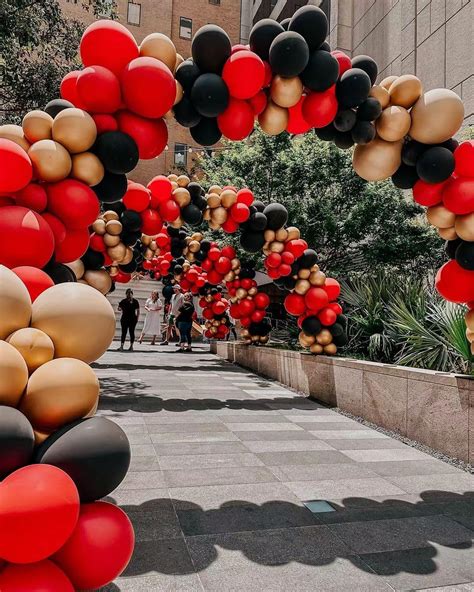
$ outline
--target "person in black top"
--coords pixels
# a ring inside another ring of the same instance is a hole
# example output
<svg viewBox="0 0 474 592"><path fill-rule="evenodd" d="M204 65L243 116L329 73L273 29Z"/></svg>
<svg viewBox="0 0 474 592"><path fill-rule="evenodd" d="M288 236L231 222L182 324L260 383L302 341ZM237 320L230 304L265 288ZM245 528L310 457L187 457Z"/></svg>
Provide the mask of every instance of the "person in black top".
<svg viewBox="0 0 474 592"><path fill-rule="evenodd" d="M123 351L127 333L128 330L130 337L130 344L129 351L133 351L133 346L135 339L135 330L139 315L139 303L133 296L133 292L130 288L126 290L126 298L120 301L118 308L122 313L121 320L121 345L118 351Z"/></svg>
<svg viewBox="0 0 474 592"><path fill-rule="evenodd" d="M195 313L195 309L192 298L192 294L188 292L184 296L184 302L180 308L176 318L176 322L180 335L180 349L177 351L183 352L191 351L191 336L193 317Z"/></svg>

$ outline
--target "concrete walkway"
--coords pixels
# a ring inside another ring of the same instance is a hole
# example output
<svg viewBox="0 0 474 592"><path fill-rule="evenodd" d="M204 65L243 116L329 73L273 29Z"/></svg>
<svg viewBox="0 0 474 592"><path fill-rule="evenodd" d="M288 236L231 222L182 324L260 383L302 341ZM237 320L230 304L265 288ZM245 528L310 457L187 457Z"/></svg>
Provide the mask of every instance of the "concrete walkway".
<svg viewBox="0 0 474 592"><path fill-rule="evenodd" d="M279 592L424 590L441 586L443 592L474 590L474 548L474 477L364 426L280 386L209 354L205 346L190 354L177 354L174 347L141 346L135 353L109 352L95 365L103 388L99 413L113 419L125 429L131 441L133 457L130 474L109 499L120 505L133 521L137 539L134 557L125 573L106 591L213 592Z"/></svg>

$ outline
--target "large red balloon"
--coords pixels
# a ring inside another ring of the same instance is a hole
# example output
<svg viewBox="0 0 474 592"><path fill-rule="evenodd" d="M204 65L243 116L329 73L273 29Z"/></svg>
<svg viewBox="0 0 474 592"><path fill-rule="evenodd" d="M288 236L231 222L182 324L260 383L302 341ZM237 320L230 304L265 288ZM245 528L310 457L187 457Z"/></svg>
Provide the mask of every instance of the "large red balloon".
<svg viewBox="0 0 474 592"><path fill-rule="evenodd" d="M244 222L248 220L250 216L250 209L246 204L237 202L230 208L230 214L233 220L239 224Z"/></svg>
<svg viewBox="0 0 474 592"><path fill-rule="evenodd" d="M248 100L252 108L255 116L260 115L265 109L267 105L268 99L266 93L262 90Z"/></svg>
<svg viewBox="0 0 474 592"><path fill-rule="evenodd" d="M173 187L171 182L166 176L162 175L155 176L148 184L147 187L152 193L152 207L156 207L160 204L172 199L172 193Z"/></svg>
<svg viewBox="0 0 474 592"><path fill-rule="evenodd" d="M0 485L0 557L12 563L29 563L45 559L60 549L71 535L76 525L79 514L79 494L73 481L65 472L54 466L43 464L34 464L19 469L6 477Z"/></svg>
<svg viewBox="0 0 474 592"><path fill-rule="evenodd" d="M152 57L139 57L130 62L123 71L121 79L122 83L122 89L124 101L128 109L141 116L151 118L159 118L163 116L172 108L176 95L176 85L173 75L164 63Z"/></svg>
<svg viewBox="0 0 474 592"><path fill-rule="evenodd" d="M474 140L470 140L468 141L462 142L454 152L455 164L455 174L459 176L470 177L474 177Z"/></svg>
<svg viewBox="0 0 474 592"><path fill-rule="evenodd" d="M303 104L306 97L302 96L296 105L288 109L289 114L289 118L287 126L287 131L292 134L303 134L307 132L311 129L311 125L304 119L302 111Z"/></svg>
<svg viewBox="0 0 474 592"><path fill-rule="evenodd" d="M50 560L43 560L43 561L22 565L9 564L0 571L0 591L5 592L74 592L74 589L70 581L61 569Z"/></svg>
<svg viewBox="0 0 474 592"><path fill-rule="evenodd" d="M156 210L147 209L140 213L142 220L142 233L152 236L158 234L161 230L163 226L163 222L160 216Z"/></svg>
<svg viewBox="0 0 474 592"><path fill-rule="evenodd" d="M126 65L132 60L138 57L139 53L139 49L133 36L126 27L116 21L106 20L98 20L93 23L85 30L80 43L80 55L84 66L100 65L107 68L119 76Z"/></svg>
<svg viewBox="0 0 474 592"><path fill-rule="evenodd" d="M90 187L79 181L74 179L66 179L47 186L48 202L48 210L55 215L65 224L66 228L74 230L83 229L92 224L97 218L100 212L99 200L94 192Z"/></svg>
<svg viewBox="0 0 474 592"><path fill-rule="evenodd" d="M33 210L39 213L43 212L46 208L47 204L47 194L43 186L36 183L31 183L15 194L16 205L25 207Z"/></svg>
<svg viewBox="0 0 474 592"><path fill-rule="evenodd" d="M311 127L321 128L330 124L334 119L338 110L338 104L335 93L335 88L334 86L323 92L311 92L305 99L302 108L302 115Z"/></svg>
<svg viewBox="0 0 474 592"><path fill-rule="evenodd" d="M65 239L58 245L56 245L54 253L57 262L62 263L68 263L80 258L85 254L89 245L89 232L87 228L86 229L74 230L67 230Z"/></svg>
<svg viewBox="0 0 474 592"><path fill-rule="evenodd" d="M148 208L150 204L150 191L142 185L138 183L131 183L128 187L127 191L125 195L122 200L127 209L133 210L137 212L141 212Z"/></svg>
<svg viewBox="0 0 474 592"><path fill-rule="evenodd" d="M99 135L105 132L110 131L116 131L119 129L117 119L113 115L109 114L92 114L95 123L97 128L97 134Z"/></svg>
<svg viewBox="0 0 474 592"><path fill-rule="evenodd" d="M304 297L295 293L291 293L286 296L284 303L285 310L292 316L298 316L304 313L306 307Z"/></svg>
<svg viewBox="0 0 474 592"><path fill-rule="evenodd" d="M80 99L77 90L77 80L82 71L76 70L70 72L64 76L61 82L60 87L60 96L64 99L72 103L75 107L83 109L85 108L85 106Z"/></svg>
<svg viewBox="0 0 474 592"><path fill-rule="evenodd" d="M438 271L435 280L435 284L436 288L442 297L449 301L457 303L466 303L474 300L474 271L470 271L463 268L453 259L444 264Z"/></svg>
<svg viewBox="0 0 474 592"><path fill-rule="evenodd" d="M109 69L99 65L86 67L79 75L76 84L76 91L79 98L84 105L87 111L98 113L113 113L120 108L121 100L121 94L119 78Z"/></svg>
<svg viewBox="0 0 474 592"><path fill-rule="evenodd" d="M27 288L32 302L44 291L54 285L53 281L43 270L29 266L20 266L22 267L17 267L12 270L23 282Z"/></svg>
<svg viewBox="0 0 474 592"><path fill-rule="evenodd" d="M32 178L33 171L32 164L28 155L18 144L8 139L0 138L0 194L4 193L6 194L19 191L28 185Z"/></svg>
<svg viewBox="0 0 474 592"><path fill-rule="evenodd" d="M134 139L138 147L140 159L152 159L162 153L166 146L168 141L168 130L164 119L148 119L127 111L120 111L117 117L120 131L124 132Z"/></svg>
<svg viewBox="0 0 474 592"><path fill-rule="evenodd" d="M327 294L329 301L335 300L339 297L341 290L340 284L337 280L333 278L327 277L324 284L323 288Z"/></svg>
<svg viewBox="0 0 474 592"><path fill-rule="evenodd" d="M263 309L267 307L270 303L270 299L268 295L266 293L262 292L258 292L254 297L253 299L257 308L259 309Z"/></svg>
<svg viewBox="0 0 474 592"><path fill-rule="evenodd" d="M339 78L346 71L352 68L351 58L343 52L339 50L335 50L330 53L339 63Z"/></svg>
<svg viewBox="0 0 474 592"><path fill-rule="evenodd" d="M306 293L304 298L307 308L313 310L318 310L322 308L327 305L329 300L327 292L323 289L318 287L311 287Z"/></svg>
<svg viewBox="0 0 474 592"><path fill-rule="evenodd" d="M131 558L134 546L134 533L132 525L126 514L118 507L109 503L97 501L93 503L81 505L80 513L76 528L66 543L54 556L54 561L64 570L76 589L96 589L109 583L119 576L126 567Z"/></svg>
<svg viewBox="0 0 474 592"><path fill-rule="evenodd" d="M258 55L246 49L233 53L227 60L223 68L222 77L228 88L231 96L238 99L248 99L252 97L262 89L265 77L265 67L263 62Z"/></svg>
<svg viewBox="0 0 474 592"><path fill-rule="evenodd" d="M453 213L460 215L468 214L474 211L474 178L459 177L457 178L451 178L444 186L442 194L444 206Z"/></svg>
<svg viewBox="0 0 474 592"><path fill-rule="evenodd" d="M254 112L251 105L247 101L234 98L230 98L228 105L224 112L217 117L218 126L223 135L229 139L235 141L241 140L247 137L253 129L254 125Z"/></svg>
<svg viewBox="0 0 474 592"><path fill-rule="evenodd" d="M31 266L41 268L50 260L54 250L54 238L52 230L41 215L21 206L6 206L1 209L0 222L0 263L11 268L22 266Z"/></svg>
<svg viewBox="0 0 474 592"><path fill-rule="evenodd" d="M62 221L58 217L54 215L49 212L43 212L42 216L47 223L50 227L53 233L56 247L64 240L66 236L66 228Z"/></svg>
<svg viewBox="0 0 474 592"><path fill-rule="evenodd" d="M180 214L180 210L179 205L172 199L167 200L167 201L160 203L159 208L159 212L163 219L168 222L172 222L178 218Z"/></svg>
<svg viewBox="0 0 474 592"><path fill-rule="evenodd" d="M441 203L443 197L442 193L446 183L446 181L439 183L431 184L419 179L416 182L413 188L413 199L420 205L427 207L433 206Z"/></svg>

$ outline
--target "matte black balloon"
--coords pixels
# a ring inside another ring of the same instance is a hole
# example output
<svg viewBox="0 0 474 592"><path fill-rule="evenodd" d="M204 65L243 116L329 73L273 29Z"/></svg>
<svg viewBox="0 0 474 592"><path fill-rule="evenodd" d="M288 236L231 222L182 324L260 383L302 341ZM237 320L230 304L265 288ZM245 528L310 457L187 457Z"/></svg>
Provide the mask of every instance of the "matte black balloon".
<svg viewBox="0 0 474 592"><path fill-rule="evenodd" d="M107 205L106 210L109 211L109 210L114 211L120 216L126 209L126 208L125 204L121 201L117 201Z"/></svg>
<svg viewBox="0 0 474 592"><path fill-rule="evenodd" d="M104 253L96 251L90 248L86 252L81 258L82 261L86 270L100 270L104 266L105 260Z"/></svg>
<svg viewBox="0 0 474 592"><path fill-rule="evenodd" d="M101 182L95 186L91 187L101 202L109 204L121 200L127 190L127 178L125 174L116 174L106 171Z"/></svg>
<svg viewBox="0 0 474 592"><path fill-rule="evenodd" d="M44 109L45 112L54 118L56 115L65 109L70 108L74 108L74 104L64 99L57 98L59 99L54 99L48 102Z"/></svg>
<svg viewBox="0 0 474 592"><path fill-rule="evenodd" d="M324 141L333 141L336 135L337 131L334 126L333 123L330 124L322 128L316 128L314 131L318 138Z"/></svg>
<svg viewBox="0 0 474 592"><path fill-rule="evenodd" d="M450 259L454 259L455 257L456 251L458 247L462 244L463 240L459 238L455 238L457 239L446 241L445 246L445 252Z"/></svg>
<svg viewBox="0 0 474 592"><path fill-rule="evenodd" d="M211 243L209 240L205 239L204 239L200 241L201 250L207 253L209 251L211 247Z"/></svg>
<svg viewBox="0 0 474 592"><path fill-rule="evenodd" d="M322 327L321 323L316 316L309 316L304 319L301 326L304 333L308 335L316 335L321 331Z"/></svg>
<svg viewBox="0 0 474 592"><path fill-rule="evenodd" d="M401 189L411 189L419 178L418 174L415 167L406 165L403 162L391 178L394 185Z"/></svg>
<svg viewBox="0 0 474 592"><path fill-rule="evenodd" d="M268 61L270 47L274 39L281 33L285 31L282 25L275 20L267 18L259 21L252 27L249 38L249 43L250 49L258 55L263 60Z"/></svg>
<svg viewBox="0 0 474 592"><path fill-rule="evenodd" d="M198 124L201 119L201 115L200 115L191 101L187 96L183 96L181 100L178 104L173 107L174 116L177 122L184 127L192 127Z"/></svg>
<svg viewBox="0 0 474 592"><path fill-rule="evenodd" d="M197 144L204 146L211 146L217 143L220 139L222 135L218 126L216 118L211 118L203 117L199 123L190 129L191 136Z"/></svg>
<svg viewBox="0 0 474 592"><path fill-rule="evenodd" d="M371 82L370 78L366 72L358 68L351 68L342 74L342 75L336 86L336 95L341 108L347 108L356 107L365 101L369 94L371 87Z"/></svg>
<svg viewBox="0 0 474 592"><path fill-rule="evenodd" d="M351 131L347 132L342 132L336 131L336 136L335 134L334 142L337 147L341 149L348 149L353 146L354 142Z"/></svg>
<svg viewBox="0 0 474 592"><path fill-rule="evenodd" d="M298 281L291 276L286 276L284 278L283 277L285 289L286 289L289 291L293 290L296 284L296 281Z"/></svg>
<svg viewBox="0 0 474 592"><path fill-rule="evenodd" d="M328 34L328 21L325 13L320 8L313 5L308 5L300 8L295 12L290 21L289 30L301 34L306 41L311 51L316 50L323 44Z"/></svg>
<svg viewBox="0 0 474 592"><path fill-rule="evenodd" d="M459 145L459 143L456 139L452 138L438 145L440 146L448 149L452 152L454 152Z"/></svg>
<svg viewBox="0 0 474 592"><path fill-rule="evenodd" d="M286 32L288 30L289 24L291 20L291 18L286 18L281 21L280 20L280 24Z"/></svg>
<svg viewBox="0 0 474 592"><path fill-rule="evenodd" d="M197 65L191 59L187 59L178 66L175 73L175 78L181 85L185 93L189 94L194 83L196 79L200 76L201 72Z"/></svg>
<svg viewBox="0 0 474 592"><path fill-rule="evenodd" d="M346 109L338 112L333 122L334 126L338 131L343 132L347 132L351 131L354 126L356 122L356 114L354 110L350 109Z"/></svg>
<svg viewBox="0 0 474 592"><path fill-rule="evenodd" d="M43 464L50 464L63 470L72 478L78 490L82 503L92 502L108 495L122 482L128 470L130 462L130 446L127 436L119 425L103 417L96 416L71 423L56 431L38 447L35 456L35 462Z"/></svg>
<svg viewBox="0 0 474 592"><path fill-rule="evenodd" d="M300 77L305 87L315 91L322 92L328 89L337 82L339 74L339 63L328 51L322 50L315 50L310 54L308 63L306 67L300 75Z"/></svg>
<svg viewBox="0 0 474 592"><path fill-rule="evenodd" d="M286 208L281 204L277 203L271 203L265 207L263 212L267 219L267 228L271 230L277 230L283 227L286 223L288 219L288 212Z"/></svg>
<svg viewBox="0 0 474 592"><path fill-rule="evenodd" d="M301 257L298 258L298 262L300 269L305 268L309 269L310 268L317 263L318 259L316 251L312 249L306 249Z"/></svg>
<svg viewBox="0 0 474 592"><path fill-rule="evenodd" d="M15 470L29 463L34 450L34 435L32 427L26 416L15 408L7 406L0 406L0 479L2 479Z"/></svg>
<svg viewBox="0 0 474 592"><path fill-rule="evenodd" d="M252 215L249 219L249 227L251 231L261 232L265 230L267 226L267 219L266 215L261 212L257 212Z"/></svg>
<svg viewBox="0 0 474 592"><path fill-rule="evenodd" d="M455 254L455 258L458 264L463 268L467 270L474 271L474 242L462 241L457 248Z"/></svg>
<svg viewBox="0 0 474 592"><path fill-rule="evenodd" d="M351 131L352 138L354 143L361 144L367 144L371 142L375 137L376 133L376 129L373 123L366 121L357 121Z"/></svg>
<svg viewBox="0 0 474 592"><path fill-rule="evenodd" d="M331 48L328 42L326 40L320 47L319 49L323 51L330 52L331 52Z"/></svg>
<svg viewBox="0 0 474 592"><path fill-rule="evenodd" d="M191 91L191 100L198 113L202 116L207 117L216 117L223 112L227 108L229 101L229 91L224 81L219 75L211 73L204 73L195 82Z"/></svg>
<svg viewBox="0 0 474 592"><path fill-rule="evenodd" d="M259 232L243 231L240 237L240 243L243 249L248 252L257 252L261 250L265 243L265 239L263 233Z"/></svg>
<svg viewBox="0 0 474 592"><path fill-rule="evenodd" d="M225 31L219 26L212 24L207 24L200 28L194 36L192 40L191 50L193 59L195 63L202 72L220 74L226 61L231 54L232 45L229 37Z"/></svg>
<svg viewBox="0 0 474 592"><path fill-rule="evenodd" d="M328 328L331 333L333 337L333 342L337 347L341 347L345 346L348 342L348 337L345 328L337 322L332 325L328 327Z"/></svg>
<svg viewBox="0 0 474 592"><path fill-rule="evenodd" d="M382 107L380 103L375 97L369 97L359 105L357 109L357 119L361 121L373 121L377 119L381 116L382 111Z"/></svg>
<svg viewBox="0 0 474 592"><path fill-rule="evenodd" d="M426 150L417 160L416 169L419 176L422 180L428 183L438 183L447 180L453 172L455 167L455 162L453 154L449 149L441 147L434 147Z"/></svg>
<svg viewBox="0 0 474 592"><path fill-rule="evenodd" d="M108 172L116 174L124 174L133 170L138 163L139 157L138 147L134 140L127 134L120 131L107 131L98 136L93 148L93 152L97 155Z"/></svg>
<svg viewBox="0 0 474 592"><path fill-rule="evenodd" d="M174 269L174 273L177 275L180 275L183 271L183 269L182 265L175 265Z"/></svg>
<svg viewBox="0 0 474 592"><path fill-rule="evenodd" d="M120 270L126 273L131 273L135 272L138 268L138 264L139 265L137 261L132 259L133 260L126 264L119 264L119 266L118 266Z"/></svg>
<svg viewBox="0 0 474 592"><path fill-rule="evenodd" d="M429 146L414 140L410 140L403 145L401 154L402 162L409 166L415 166L420 156L427 150Z"/></svg>
<svg viewBox="0 0 474 592"><path fill-rule="evenodd" d="M43 270L53 281L56 284L71 282L76 282L77 278L71 268L61 263L53 262L49 262L46 267L43 268Z"/></svg>
<svg viewBox="0 0 474 592"><path fill-rule="evenodd" d="M269 56L269 61L273 72L284 77L291 77L298 76L307 66L309 59L309 52L308 45L305 40L299 33L292 31L286 31L278 35L273 41L270 47Z"/></svg>
<svg viewBox="0 0 474 592"><path fill-rule="evenodd" d="M120 218L123 228L127 231L139 231L142 226L142 221L141 217L139 213L133 210L129 210L127 209L121 214Z"/></svg>
<svg viewBox="0 0 474 592"><path fill-rule="evenodd" d="M192 182L188 184L186 188L190 194L191 198L193 202L204 194L204 191L200 184L196 182Z"/></svg>
<svg viewBox="0 0 474 592"><path fill-rule="evenodd" d="M341 325L344 331L347 331L348 325L348 319L346 315L342 314L341 314L337 316L337 320L336 323Z"/></svg>
<svg viewBox="0 0 474 592"><path fill-rule="evenodd" d="M353 68L359 68L367 73L370 79L372 85L375 84L376 79L378 74L378 67L376 62L370 56L364 55L360 55L353 58L351 62Z"/></svg>
<svg viewBox="0 0 474 592"><path fill-rule="evenodd" d="M265 204L260 200L255 200L252 205L252 206L256 208L258 212L263 212L265 208Z"/></svg>
<svg viewBox="0 0 474 592"><path fill-rule="evenodd" d="M181 210L181 216L184 221L189 224L194 225L199 224L202 220L202 213L200 209L194 204L190 203Z"/></svg>

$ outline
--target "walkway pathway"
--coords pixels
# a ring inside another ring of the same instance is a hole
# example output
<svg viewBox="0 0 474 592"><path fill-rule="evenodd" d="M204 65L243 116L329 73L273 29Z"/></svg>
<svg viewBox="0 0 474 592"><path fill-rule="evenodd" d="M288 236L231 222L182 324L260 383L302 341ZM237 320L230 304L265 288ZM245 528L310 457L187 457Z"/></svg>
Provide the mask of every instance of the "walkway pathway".
<svg viewBox="0 0 474 592"><path fill-rule="evenodd" d="M133 457L131 471L121 486L110 496L133 520L137 538L135 554L125 573L107 591L138 592L297 592L418 590L444 586L443 592L474 590L467 582L474 582L474 477L351 420L259 376L224 362L203 349L191 354L177 354L173 346L152 349L146 345L135 353L108 352L96 365L102 386L100 413L118 422L126 431L132 444ZM302 502L327 500L334 511L324 503L314 504L314 514Z"/></svg>

